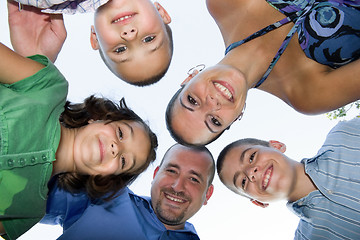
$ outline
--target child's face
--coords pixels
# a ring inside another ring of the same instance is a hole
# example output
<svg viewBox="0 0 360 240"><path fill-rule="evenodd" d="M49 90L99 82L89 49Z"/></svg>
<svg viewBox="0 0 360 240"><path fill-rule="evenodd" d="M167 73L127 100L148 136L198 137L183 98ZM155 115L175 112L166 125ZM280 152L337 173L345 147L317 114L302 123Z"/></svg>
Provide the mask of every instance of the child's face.
<svg viewBox="0 0 360 240"><path fill-rule="evenodd" d="M148 135L144 128L140 123L134 121L122 120L108 123L104 121L92 121L87 125L81 128L79 128L75 136L74 145L74 160L77 171L84 174L95 175L97 174L104 175L114 174L115 175L126 172L133 172L145 164L150 150L150 140Z"/></svg>
<svg viewBox="0 0 360 240"><path fill-rule="evenodd" d="M244 145L232 148L226 155L224 159L221 175L223 182L228 188L236 193L264 202L274 201L275 200L286 199L292 190L296 180L295 167L290 160L281 152L273 147L267 147L256 145Z"/></svg>
<svg viewBox="0 0 360 240"><path fill-rule="evenodd" d="M92 28L91 38L92 48L100 50L103 56L103 60L113 73L127 82L133 83L140 82L163 72L167 67L171 59L169 38L165 27L171 20L164 8L158 3L153 4L148 0L112 0L98 9L95 15L95 22Z"/></svg>

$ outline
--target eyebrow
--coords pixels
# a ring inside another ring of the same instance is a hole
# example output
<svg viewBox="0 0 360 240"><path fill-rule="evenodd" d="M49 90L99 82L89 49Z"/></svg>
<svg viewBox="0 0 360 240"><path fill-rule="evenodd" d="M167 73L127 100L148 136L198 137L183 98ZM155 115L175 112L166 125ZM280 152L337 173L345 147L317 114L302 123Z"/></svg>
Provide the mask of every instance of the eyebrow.
<svg viewBox="0 0 360 240"><path fill-rule="evenodd" d="M202 176L202 175L197 172L193 170L191 170L190 173L198 177L198 179L199 177L201 181L204 182L204 180Z"/></svg>
<svg viewBox="0 0 360 240"><path fill-rule="evenodd" d="M193 170L191 170L190 173L200 178L201 181L204 181L203 176L199 173ZM165 166L168 167L173 167L179 169L181 169L179 165L177 164L171 163L169 163Z"/></svg>
<svg viewBox="0 0 360 240"><path fill-rule="evenodd" d="M252 148L248 148L246 149L241 153L240 158L240 163L243 163L244 161L244 159L246 152L250 150ZM234 175L233 179L233 183L236 188L236 183L238 176L239 178L240 172L241 171L237 171Z"/></svg>
<svg viewBox="0 0 360 240"><path fill-rule="evenodd" d="M154 52L160 48L164 43L164 39L162 39L162 41L157 45L148 52Z"/></svg>
<svg viewBox="0 0 360 240"><path fill-rule="evenodd" d="M136 158L134 157L132 166L127 170L129 171L135 167L136 163Z"/></svg>
<svg viewBox="0 0 360 240"><path fill-rule="evenodd" d="M182 102L181 97L179 97L179 101L181 105L181 106L190 111L194 112L194 109L191 108L187 106Z"/></svg>
<svg viewBox="0 0 360 240"><path fill-rule="evenodd" d="M134 131L131 125L125 122L121 122L125 125L129 128L130 128L130 132L132 137L134 136Z"/></svg>

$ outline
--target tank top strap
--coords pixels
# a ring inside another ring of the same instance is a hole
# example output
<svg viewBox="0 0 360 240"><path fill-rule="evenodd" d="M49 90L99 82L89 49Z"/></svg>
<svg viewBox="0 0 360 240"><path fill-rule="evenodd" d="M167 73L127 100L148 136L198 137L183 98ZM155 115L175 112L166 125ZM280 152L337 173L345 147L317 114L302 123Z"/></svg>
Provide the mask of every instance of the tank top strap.
<svg viewBox="0 0 360 240"><path fill-rule="evenodd" d="M285 50L291 39L299 27L301 23L303 18L305 17L307 12L312 8L309 6L304 9L294 13L291 15L254 33L246 38L240 41L232 43L226 48L225 55L230 51L235 48L251 40L261 36L288 23L291 22L296 22L292 28L285 38L282 44L279 49L262 78L259 80L255 86L255 88L259 87L266 79L275 65L278 60Z"/></svg>
<svg viewBox="0 0 360 240"><path fill-rule="evenodd" d="M290 16L285 18L258 31L252 34L246 38L244 39L233 43L228 46L225 51L225 55L232 50L237 47L256 38L266 34L267 33L284 25L290 22L294 19L296 19L293 17L297 17L296 14L294 14Z"/></svg>

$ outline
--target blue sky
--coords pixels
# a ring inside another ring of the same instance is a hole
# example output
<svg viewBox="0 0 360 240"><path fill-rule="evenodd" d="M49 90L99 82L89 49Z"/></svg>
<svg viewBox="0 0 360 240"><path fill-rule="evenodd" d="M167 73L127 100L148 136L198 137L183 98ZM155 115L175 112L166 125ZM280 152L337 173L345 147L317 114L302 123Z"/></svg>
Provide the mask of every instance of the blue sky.
<svg viewBox="0 0 360 240"><path fill-rule="evenodd" d="M153 171L160 161L167 148L174 144L174 140L170 136L165 128L164 113L168 101L186 76L187 70L198 64L203 63L209 66L217 63L223 56L225 48L219 31L214 21L207 12L205 1L184 0L180 1L168 0L159 0L171 15L174 40L174 55L169 71L161 81L153 86L141 88L130 86L114 77L102 62L97 52L92 50L89 43L90 29L93 19L93 14L74 15L65 17L65 23L68 33L68 37L62 50L55 64L70 82L69 99L76 102L81 101L90 94L99 94L118 101L124 95L129 106L147 120L159 138L158 159L130 188L139 195L149 195ZM268 140L274 139L284 142L287 146L287 153L289 157L299 161L305 157L312 157L322 145L327 133L338 121L330 120L324 115L308 116L296 112L280 100L271 95L259 90L251 90L248 97L246 111L242 120L236 123L218 140L208 146L215 159L224 146L233 141L245 137L252 137ZM292 239L299 219L287 209L284 201L273 203L266 210L254 206L246 199L236 195L225 188L216 176L214 180L215 191L209 202L189 221L194 224L201 239L269 239L285 240ZM54 239L61 234L61 228L57 226L50 226L38 224L20 239ZM10 47L7 20L6 1L0 1L0 41Z"/></svg>

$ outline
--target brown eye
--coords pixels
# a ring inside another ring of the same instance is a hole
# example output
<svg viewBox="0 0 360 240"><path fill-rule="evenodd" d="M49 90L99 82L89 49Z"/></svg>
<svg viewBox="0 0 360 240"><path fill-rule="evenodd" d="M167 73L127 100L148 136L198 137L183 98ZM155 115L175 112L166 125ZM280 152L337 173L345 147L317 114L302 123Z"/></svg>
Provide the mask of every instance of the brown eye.
<svg viewBox="0 0 360 240"><path fill-rule="evenodd" d="M127 47L126 46L122 46L116 49L115 50L116 53L121 53L126 51L127 49Z"/></svg>
<svg viewBox="0 0 360 240"><path fill-rule="evenodd" d="M256 152L252 153L249 159L249 161L251 164L254 159Z"/></svg>
<svg viewBox="0 0 360 240"><path fill-rule="evenodd" d="M246 177L244 178L243 179L241 184L243 189L244 189L246 182Z"/></svg>
<svg viewBox="0 0 360 240"><path fill-rule="evenodd" d="M198 105L197 101L192 97L189 95L187 96L188 102L192 105Z"/></svg>
<svg viewBox="0 0 360 240"><path fill-rule="evenodd" d="M211 117L211 122L215 125L219 127L223 125L214 117Z"/></svg>
<svg viewBox="0 0 360 240"><path fill-rule="evenodd" d="M148 36L144 38L143 41L143 42L147 43L152 42L155 38L155 36Z"/></svg>

